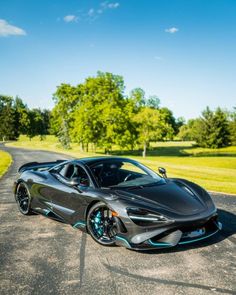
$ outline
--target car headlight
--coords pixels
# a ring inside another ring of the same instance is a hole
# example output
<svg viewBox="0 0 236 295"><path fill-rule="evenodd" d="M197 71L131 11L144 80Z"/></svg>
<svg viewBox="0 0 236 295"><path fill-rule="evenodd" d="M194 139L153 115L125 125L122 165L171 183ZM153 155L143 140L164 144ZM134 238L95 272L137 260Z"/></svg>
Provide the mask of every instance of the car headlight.
<svg viewBox="0 0 236 295"><path fill-rule="evenodd" d="M155 224L171 223L174 221L167 218L161 214L150 212L144 209L138 208L127 208L127 213L130 219L136 224L141 226L145 226Z"/></svg>

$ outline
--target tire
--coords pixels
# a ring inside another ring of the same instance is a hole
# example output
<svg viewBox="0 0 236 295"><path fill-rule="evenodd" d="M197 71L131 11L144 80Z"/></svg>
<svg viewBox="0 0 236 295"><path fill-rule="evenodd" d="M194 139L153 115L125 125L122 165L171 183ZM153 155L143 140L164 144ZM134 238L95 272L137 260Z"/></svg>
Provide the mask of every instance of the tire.
<svg viewBox="0 0 236 295"><path fill-rule="evenodd" d="M114 219L111 214L111 210L106 204L102 202L98 202L90 208L90 209L87 216L87 229L89 233L96 242L104 246L114 246L115 244L115 237L117 232L115 223Z"/></svg>
<svg viewBox="0 0 236 295"><path fill-rule="evenodd" d="M17 186L15 194L15 199L18 206L19 211L24 215L30 215L32 214L30 205L31 201L31 198L29 190L27 184L24 182L20 182Z"/></svg>

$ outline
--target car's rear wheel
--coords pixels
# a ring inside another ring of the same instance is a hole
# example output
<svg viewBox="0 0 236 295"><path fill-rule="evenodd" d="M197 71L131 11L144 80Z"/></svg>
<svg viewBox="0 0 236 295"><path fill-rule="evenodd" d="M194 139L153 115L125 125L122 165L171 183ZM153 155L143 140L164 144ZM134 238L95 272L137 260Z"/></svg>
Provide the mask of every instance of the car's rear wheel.
<svg viewBox="0 0 236 295"><path fill-rule="evenodd" d="M25 215L29 215L31 214L30 203L30 195L29 190L27 186L24 182L22 182L18 184L15 195L15 198L20 212Z"/></svg>
<svg viewBox="0 0 236 295"><path fill-rule="evenodd" d="M87 227L88 231L94 240L100 244L107 246L110 246L115 245L115 237L117 233L117 229L115 219L113 216L112 209L108 208L106 204L102 202L99 202L92 206L88 213L87 218Z"/></svg>

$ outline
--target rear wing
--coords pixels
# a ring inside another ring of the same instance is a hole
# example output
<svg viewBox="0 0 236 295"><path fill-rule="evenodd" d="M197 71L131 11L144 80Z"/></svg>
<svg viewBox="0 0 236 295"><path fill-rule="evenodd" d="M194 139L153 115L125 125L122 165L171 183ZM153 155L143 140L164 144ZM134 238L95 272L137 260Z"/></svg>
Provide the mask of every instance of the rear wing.
<svg viewBox="0 0 236 295"><path fill-rule="evenodd" d="M35 170L33 171L40 170L47 170L57 165L66 161L67 160L56 160L58 161L48 162L40 162L42 163L36 162L30 162L23 165L18 169L18 173L21 173L27 170Z"/></svg>

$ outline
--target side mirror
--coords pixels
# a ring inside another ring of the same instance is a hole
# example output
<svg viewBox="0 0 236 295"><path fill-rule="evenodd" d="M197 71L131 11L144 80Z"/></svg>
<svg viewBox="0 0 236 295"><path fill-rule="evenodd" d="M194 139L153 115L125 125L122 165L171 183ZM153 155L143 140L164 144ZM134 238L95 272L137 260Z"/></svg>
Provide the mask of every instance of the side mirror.
<svg viewBox="0 0 236 295"><path fill-rule="evenodd" d="M76 186L80 184L80 178L78 177L73 177L69 182L71 186Z"/></svg>
<svg viewBox="0 0 236 295"><path fill-rule="evenodd" d="M166 169L162 167L158 167L158 172L165 178L167 178Z"/></svg>
<svg viewBox="0 0 236 295"><path fill-rule="evenodd" d="M73 186L77 186L88 187L89 185L89 180L87 178L79 177L73 177L70 181L70 185Z"/></svg>

